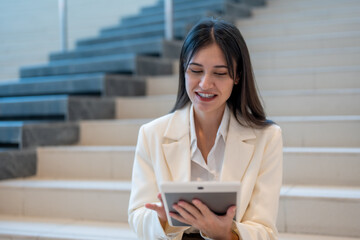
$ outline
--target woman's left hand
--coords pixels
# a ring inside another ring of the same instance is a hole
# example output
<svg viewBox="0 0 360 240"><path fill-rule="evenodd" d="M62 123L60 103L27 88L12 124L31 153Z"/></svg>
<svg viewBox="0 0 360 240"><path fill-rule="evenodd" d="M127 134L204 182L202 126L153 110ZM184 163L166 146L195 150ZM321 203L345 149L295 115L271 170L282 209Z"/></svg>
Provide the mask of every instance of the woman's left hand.
<svg viewBox="0 0 360 240"><path fill-rule="evenodd" d="M191 204L184 201L180 201L172 207L179 213L170 213L171 217L179 221L190 225L200 230L204 234L208 237L219 240L223 240L232 239L232 225L233 219L236 213L236 207L232 206L228 208L226 215L220 216L214 213L204 204L200 200L194 199Z"/></svg>

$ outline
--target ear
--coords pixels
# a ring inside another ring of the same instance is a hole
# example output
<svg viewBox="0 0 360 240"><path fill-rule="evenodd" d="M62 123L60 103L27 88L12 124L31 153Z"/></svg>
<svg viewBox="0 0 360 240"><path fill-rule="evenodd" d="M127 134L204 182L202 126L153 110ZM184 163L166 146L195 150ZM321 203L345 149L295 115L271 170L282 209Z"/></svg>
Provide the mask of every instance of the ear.
<svg viewBox="0 0 360 240"><path fill-rule="evenodd" d="M240 77L236 77L235 82L234 80L234 85L237 85L240 81Z"/></svg>

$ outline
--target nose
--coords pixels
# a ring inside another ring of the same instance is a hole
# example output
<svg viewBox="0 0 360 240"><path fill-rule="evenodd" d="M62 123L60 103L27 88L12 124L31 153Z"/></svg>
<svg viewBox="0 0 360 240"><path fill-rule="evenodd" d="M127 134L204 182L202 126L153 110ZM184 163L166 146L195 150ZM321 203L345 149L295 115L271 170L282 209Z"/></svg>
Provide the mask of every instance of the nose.
<svg viewBox="0 0 360 240"><path fill-rule="evenodd" d="M204 74L202 77L200 82L199 85L203 90L210 89L212 87L213 83L213 82L210 75L208 74Z"/></svg>

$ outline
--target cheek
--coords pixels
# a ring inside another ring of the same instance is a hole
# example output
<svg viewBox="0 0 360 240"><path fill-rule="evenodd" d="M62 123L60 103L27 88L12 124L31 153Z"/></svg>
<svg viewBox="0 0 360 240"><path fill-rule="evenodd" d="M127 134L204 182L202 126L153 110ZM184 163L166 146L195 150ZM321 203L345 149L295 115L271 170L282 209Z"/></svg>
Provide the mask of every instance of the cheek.
<svg viewBox="0 0 360 240"><path fill-rule="evenodd" d="M231 93L232 93L233 87L234 86L232 80L231 82L223 87L223 91L221 92L226 93L224 94L228 97L230 97Z"/></svg>
<svg viewBox="0 0 360 240"><path fill-rule="evenodd" d="M191 90L190 82L187 76L185 76L185 88L188 95L189 97L190 95L190 91L191 93L190 89Z"/></svg>

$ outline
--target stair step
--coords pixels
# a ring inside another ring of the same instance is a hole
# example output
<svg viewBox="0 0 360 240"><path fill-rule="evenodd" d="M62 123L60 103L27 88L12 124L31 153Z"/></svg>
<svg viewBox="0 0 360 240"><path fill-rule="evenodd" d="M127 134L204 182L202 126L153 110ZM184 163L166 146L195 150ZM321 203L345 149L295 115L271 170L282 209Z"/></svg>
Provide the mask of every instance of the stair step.
<svg viewBox="0 0 360 240"><path fill-rule="evenodd" d="M0 115L0 119L53 119L66 120L93 119L99 119L114 118L114 101L111 99L92 97L76 97L65 95L49 95L45 96L37 96L15 97L0 98L0 104L1 110Z"/></svg>
<svg viewBox="0 0 360 240"><path fill-rule="evenodd" d="M273 3L269 3L267 7L262 9L255 9L253 12L255 16L252 18L239 20L238 22L239 26L243 27L248 26L254 26L272 24L280 24L286 22L288 23L293 22L301 22L303 23L313 21L328 19L338 19L350 17L355 17L359 16L360 10L360 6L358 2L354 2L350 8L347 4L337 6L336 11L329 11L329 9L323 8L315 8L299 11L297 6L298 11L294 12L290 11L286 11L279 13L270 15L265 13L266 11L276 9L271 7ZM314 5L312 1L311 6Z"/></svg>
<svg viewBox="0 0 360 240"><path fill-rule="evenodd" d="M2 214L18 215L51 218L67 218L79 220L107 221L112 222L127 222L127 210L131 186L130 182L113 181L63 180L30 178L26 179L6 180L0 182L0 195L8 198L0 200L0 210Z"/></svg>
<svg viewBox="0 0 360 240"><path fill-rule="evenodd" d="M157 96L152 96L136 97L116 98L116 119L124 119L145 118L154 118L162 116L170 112L175 103L176 95L161 95Z"/></svg>
<svg viewBox="0 0 360 240"><path fill-rule="evenodd" d="M276 122L282 129L285 146L290 147L359 147L360 137L358 134L354 134L354 129L360 129L360 116L301 116L285 117L270 117L270 119ZM152 120L153 119L121 119L123 120L101 121L80 121L80 139L79 144L87 146L102 145L136 145L137 140L137 136L140 126Z"/></svg>
<svg viewBox="0 0 360 240"><path fill-rule="evenodd" d="M136 145L138 133L140 126L152 120L153 119L118 119L120 120L98 121L82 121L79 123L80 129L80 136L79 145L86 146L107 146L126 145L124 146L132 145Z"/></svg>
<svg viewBox="0 0 360 240"><path fill-rule="evenodd" d="M79 136L79 127L77 123L71 122L61 123L63 122L37 121L0 121L0 146L7 146L11 145L17 148L30 148L38 146L51 145L63 145L74 144L78 142Z"/></svg>
<svg viewBox="0 0 360 240"><path fill-rule="evenodd" d="M54 219L44 218L22 217L7 215L0 215L0 238L6 240L24 240L22 239L55 240L63 239L70 240L82 240L86 239L91 240L123 240L138 239L130 229L127 223L113 223L81 221L66 219ZM310 235L298 234L280 233L279 240L359 240L359 238L338 237L321 235Z"/></svg>
<svg viewBox="0 0 360 240"><path fill-rule="evenodd" d="M338 48L359 47L360 37L360 31L348 31L350 32L336 33L327 33L313 34L296 36L288 35L290 36L272 37L249 38L246 42L250 52L253 53L265 51L281 51L298 50L332 48Z"/></svg>
<svg viewBox="0 0 360 240"><path fill-rule="evenodd" d="M6 81L0 82L0 97L22 96L41 95L66 94L77 95L95 95L112 96L145 95L145 82L144 78L139 77L100 73L95 73L93 74L63 75L57 76L38 77L30 78L23 78L16 81Z"/></svg>
<svg viewBox="0 0 360 240"><path fill-rule="evenodd" d="M179 78L178 75L170 75L168 76L164 76L150 77L146 78L146 92L145 96L162 95L170 95L175 94L177 93L178 85Z"/></svg>
<svg viewBox="0 0 360 240"><path fill-rule="evenodd" d="M315 49L298 50L288 51L260 52L256 52L252 54L252 60L253 66L255 70L266 69L291 68L311 68L320 67L343 66L360 65L360 47L350 47L348 48Z"/></svg>
<svg viewBox="0 0 360 240"><path fill-rule="evenodd" d="M241 4L240 2L228 0L219 0L217 1L211 0L209 1L194 1L179 5L175 4L174 7L174 11L178 12L179 11L190 11L193 9L201 9L223 14L225 17L229 17L229 16L238 18L247 17L251 16L250 7L246 4ZM142 9L140 14L145 17L155 15L164 15L164 4L161 4L150 7L147 7ZM255 2L254 0L249 2Z"/></svg>
<svg viewBox="0 0 360 240"><path fill-rule="evenodd" d="M148 37L150 38L135 39L131 41L120 41L122 42L100 45L98 45L79 48L72 51L65 52L52 53L49 57L50 61L77 59L102 56L122 54L129 53L143 55L161 55L163 51L163 38L157 37Z"/></svg>
<svg viewBox="0 0 360 240"><path fill-rule="evenodd" d="M37 148L37 157L38 161L37 166L37 177L42 178L50 178L50 177L62 179L93 179L124 180L131 180L132 169L135 151L135 146L96 146L92 147L86 146L64 146L60 147L43 147Z"/></svg>
<svg viewBox="0 0 360 240"><path fill-rule="evenodd" d="M99 57L70 60L55 61L45 65L38 65L22 67L20 70L20 76L23 78L45 76L89 73L99 72L116 73L135 73L139 75L150 75L173 74L173 63L166 60L154 57L141 56L137 56L133 54L116 54L118 55L103 56Z"/></svg>
<svg viewBox="0 0 360 240"><path fill-rule="evenodd" d="M143 25L128 27L113 27L109 29L104 29L97 38L84 39L77 42L77 46L82 46L110 42L119 41L127 39L137 39L145 37L164 37L165 26L163 22L161 23L154 23L150 25ZM226 16L231 18L250 16L249 8L243 4L239 4L234 2L228 1L221 2L217 1L211 1L209 9L219 13L226 13ZM173 34L176 39L183 39L187 33L190 26L197 22L202 16L206 16L205 12L208 8L202 8L202 14L196 14L191 17L189 16L180 21L174 21ZM145 18L147 14L151 16L160 14L164 11L163 7L156 6L148 8L146 11L141 13L142 18ZM205 4L200 2L193 2L193 5ZM188 5L186 8L195 9L195 8Z"/></svg>
<svg viewBox="0 0 360 240"><path fill-rule="evenodd" d="M128 28L155 24L164 23L164 14L145 14L146 18L142 15L137 15L126 17L121 19L120 25L115 27L116 28ZM194 8L178 10L177 8L173 8L173 21L178 22L182 21L187 18L200 18L198 17L206 16L208 11L214 10L218 9L218 1L217 1L211 5L207 4L201 8ZM207 1L204 3L211 3L211 1ZM115 29L113 28L105 28L108 29ZM196 3L193 0L192 3Z"/></svg>
<svg viewBox="0 0 360 240"><path fill-rule="evenodd" d="M277 1L270 1L266 8L258 8L253 10L254 19L267 15L286 14L295 13L293 14L301 13L305 13L308 11L312 11L321 9L325 9L330 12L336 11L340 8L346 7L350 8L358 5L358 1L354 0L336 1L337 0L331 1L311 1L307 0L305 1L295 1L291 2Z"/></svg>
<svg viewBox="0 0 360 240"><path fill-rule="evenodd" d="M308 235L292 233L280 233L279 238L279 240L359 240L359 238L341 237L343 236L338 237L334 236L318 235Z"/></svg>
<svg viewBox="0 0 360 240"><path fill-rule="evenodd" d="M0 239L5 240L61 240L85 240L83 239L92 240L129 240L131 239L136 240L137 238L134 232L130 228L127 223L123 222L116 223L111 222L91 221L86 221L67 219L62 219L27 217L23 217L7 215L0 215Z"/></svg>
<svg viewBox="0 0 360 240"><path fill-rule="evenodd" d="M360 238L360 230L357 221L353 221L360 218L360 188L342 187L320 187L314 186L313 187L297 185L293 186L283 187L280 200L278 226L280 232L286 232L293 233L293 232L309 234L326 234L334 236L355 237Z"/></svg>
<svg viewBox="0 0 360 240"><path fill-rule="evenodd" d="M284 147L283 180L284 184L321 185L344 186L352 186L360 187L360 176L358 173L358 169L360 169L360 148L304 148L294 147L290 148Z"/></svg>
<svg viewBox="0 0 360 240"><path fill-rule="evenodd" d="M38 160L37 169L37 177L42 178L75 179L88 179L131 180L132 169L135 152L135 146L71 146L67 147L42 147L37 149L37 156ZM358 173L360 166L360 148L290 148L284 147L284 163L283 180L284 184L322 185L343 186L355 186L360 187L360 177Z"/></svg>
<svg viewBox="0 0 360 240"><path fill-rule="evenodd" d="M360 137L358 134L354 134L354 129L360 129L360 116L293 116L288 117L275 117L269 118L279 124L282 129L284 142L284 145L290 147L345 147L343 148L351 147L358 148L360 141Z"/></svg>
<svg viewBox="0 0 360 240"><path fill-rule="evenodd" d="M255 70L256 83L261 91L284 90L289 90L300 89L304 90L329 89L360 88L360 81L358 81L358 77L360 74L360 67L356 66L348 66L344 67L334 67L312 68L283 69L263 70ZM146 78L146 96L177 94L178 84L178 75L170 75L168 76L150 77Z"/></svg>
<svg viewBox="0 0 360 240"><path fill-rule="evenodd" d="M5 149L4 151L0 151L0 180L14 178L27 177L32 176L36 174L37 160L36 150L28 150L18 151L14 149Z"/></svg>
<svg viewBox="0 0 360 240"><path fill-rule="evenodd" d="M358 81L358 76L360 73L360 67L354 65L352 66L340 66L328 67L306 68L278 69L271 69L255 70L255 75L260 89L269 90L282 90L305 89L316 89L339 88L358 88L360 85L360 81Z"/></svg>
<svg viewBox="0 0 360 240"><path fill-rule="evenodd" d="M193 9L200 8L206 9L217 10L219 11L224 9L223 6L232 1L224 0L211 0L207 1L202 0L198 1L192 1L178 2L174 1L174 5L173 6L174 12L185 11L189 11ZM164 15L164 2L159 2L159 4L152 6L142 8L140 14L145 16L154 15Z"/></svg>
<svg viewBox="0 0 360 240"><path fill-rule="evenodd" d="M325 115L360 115L360 106L353 103L360 102L360 89L324 89L320 90L302 90L264 91L260 92L264 101L265 112L271 116L305 116L318 115L316 116ZM346 105L346 108L342 107Z"/></svg>
<svg viewBox="0 0 360 240"><path fill-rule="evenodd" d="M293 23L271 24L266 25L262 26L258 26L241 27L240 30L245 39L264 37L273 37L290 36L288 35L295 36L307 35L312 34L327 33L331 32L340 34L344 32L355 31L360 31L360 17L349 17L351 18L337 19L333 20L329 19L321 20L316 21L307 23Z"/></svg>
<svg viewBox="0 0 360 240"><path fill-rule="evenodd" d="M161 25L157 25L153 26L139 29L135 29L131 31L117 31L100 35L95 37L78 40L76 43L77 48L87 47L91 45L95 45L109 43L114 43L122 41L131 41L139 39L151 37L154 38L158 37L159 38L165 38L164 31L164 27ZM183 22L182 26L179 22L177 25L174 25L173 33L175 39L183 39L187 31L185 27Z"/></svg>
<svg viewBox="0 0 360 240"><path fill-rule="evenodd" d="M79 220L87 219L91 221L122 222L127 222L127 209L130 191L130 182L110 181L92 181L50 180L31 178L30 179L5 181L0 182L0 194L7 197L0 202L0 211L6 215L21 215L29 217L62 218L69 218ZM360 237L360 231L355 220L360 216L360 188L333 187L284 186L281 191L280 207L278 223L279 231L294 232L314 234L328 234L337 236Z"/></svg>
<svg viewBox="0 0 360 240"><path fill-rule="evenodd" d="M265 111L271 116L291 116L306 115L310 116L315 114L318 115L360 115L360 106L352 103L356 102L360 102L360 89L332 89L327 90L310 90L262 91L260 94L264 101ZM158 96L132 97L126 97L116 98L116 118L120 119L127 118L155 118L169 113L175 103L176 95L160 95ZM341 107L343 106L348 106L345 108Z"/></svg>

